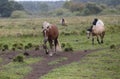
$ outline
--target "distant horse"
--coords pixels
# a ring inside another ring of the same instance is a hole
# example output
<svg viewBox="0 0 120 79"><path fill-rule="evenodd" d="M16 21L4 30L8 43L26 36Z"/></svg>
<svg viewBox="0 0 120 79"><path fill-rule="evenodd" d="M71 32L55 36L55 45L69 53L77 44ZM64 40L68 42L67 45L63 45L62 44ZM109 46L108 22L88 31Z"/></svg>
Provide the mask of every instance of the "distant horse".
<svg viewBox="0 0 120 79"><path fill-rule="evenodd" d="M99 19L94 19L93 23L92 24L91 28L87 29L87 35L89 39L91 34L92 36L92 44L94 44L94 36L98 37L97 38L97 40L99 44L103 43L103 39L105 34L105 29L103 21L102 21ZM99 36L101 40L100 42L99 40Z"/></svg>
<svg viewBox="0 0 120 79"><path fill-rule="evenodd" d="M63 26L67 26L66 22L64 18L63 17L60 21L60 22L62 25Z"/></svg>
<svg viewBox="0 0 120 79"><path fill-rule="evenodd" d="M57 52L56 51L59 46L60 49L58 40L59 32L57 26L51 24L45 21L43 24L42 29L43 34L44 38L44 45L43 46L47 55L48 53L51 57L53 54L53 52ZM50 47L50 48L52 51L50 54L49 52L46 44L48 40ZM54 49L54 51L53 50L53 46L55 46Z"/></svg>

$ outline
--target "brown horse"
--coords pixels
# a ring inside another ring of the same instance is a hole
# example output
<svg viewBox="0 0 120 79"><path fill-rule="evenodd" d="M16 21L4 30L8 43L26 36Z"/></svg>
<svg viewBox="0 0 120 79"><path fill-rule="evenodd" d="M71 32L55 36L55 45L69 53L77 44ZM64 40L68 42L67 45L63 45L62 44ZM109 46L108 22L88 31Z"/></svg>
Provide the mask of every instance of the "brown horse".
<svg viewBox="0 0 120 79"><path fill-rule="evenodd" d="M47 55L48 53L51 57L53 54L53 52L56 52L57 48L59 45L58 39L59 33L57 26L51 24L45 21L43 24L42 29L43 34L44 38L44 45L43 46ZM49 52L46 44L48 40L50 47L52 51L50 54ZM54 51L53 50L53 46L55 46Z"/></svg>
<svg viewBox="0 0 120 79"><path fill-rule="evenodd" d="M103 39L105 34L105 29L104 24L101 20L97 19L94 19L93 24L90 29L87 29L87 35L89 39L91 34L92 36L92 44L94 44L94 36L98 37L97 38L97 40L99 44L103 43ZM101 39L101 41L99 41L99 36Z"/></svg>

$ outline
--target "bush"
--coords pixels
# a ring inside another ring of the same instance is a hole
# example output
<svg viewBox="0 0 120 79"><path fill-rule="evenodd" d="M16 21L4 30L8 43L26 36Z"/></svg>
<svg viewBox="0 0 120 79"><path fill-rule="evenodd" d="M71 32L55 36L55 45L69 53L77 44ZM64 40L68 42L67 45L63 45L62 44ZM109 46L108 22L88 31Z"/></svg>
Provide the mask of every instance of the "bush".
<svg viewBox="0 0 120 79"><path fill-rule="evenodd" d="M28 43L27 47L28 46L30 48L33 46L32 43Z"/></svg>
<svg viewBox="0 0 120 79"><path fill-rule="evenodd" d="M26 12L24 11L20 11L16 10L18 11L13 11L11 15L11 18L24 18L28 16Z"/></svg>
<svg viewBox="0 0 120 79"><path fill-rule="evenodd" d="M39 50L39 45L36 45L35 48L36 51Z"/></svg>
<svg viewBox="0 0 120 79"><path fill-rule="evenodd" d="M12 50L15 51L16 50L13 46Z"/></svg>
<svg viewBox="0 0 120 79"><path fill-rule="evenodd" d="M73 47L68 43L66 43L64 49L64 51L73 51Z"/></svg>
<svg viewBox="0 0 120 79"><path fill-rule="evenodd" d="M23 44L21 43L17 43L13 44L13 49L12 47L13 50L17 48L18 49L23 49Z"/></svg>
<svg viewBox="0 0 120 79"><path fill-rule="evenodd" d="M63 49L65 47L65 43L62 43L61 46Z"/></svg>
<svg viewBox="0 0 120 79"><path fill-rule="evenodd" d="M24 48L25 50L30 48L29 47L27 44Z"/></svg>
<svg viewBox="0 0 120 79"><path fill-rule="evenodd" d="M13 60L15 62L24 62L24 57L19 55L20 56L16 56Z"/></svg>
<svg viewBox="0 0 120 79"><path fill-rule="evenodd" d="M6 50L10 49L9 48L7 44L5 44L4 46L3 44L3 49Z"/></svg>
<svg viewBox="0 0 120 79"><path fill-rule="evenodd" d="M60 10L56 10L56 15L59 16L63 15L64 14L64 10L62 9L58 9Z"/></svg>
<svg viewBox="0 0 120 79"><path fill-rule="evenodd" d="M113 43L111 46L110 44L110 49L115 49L116 47Z"/></svg>

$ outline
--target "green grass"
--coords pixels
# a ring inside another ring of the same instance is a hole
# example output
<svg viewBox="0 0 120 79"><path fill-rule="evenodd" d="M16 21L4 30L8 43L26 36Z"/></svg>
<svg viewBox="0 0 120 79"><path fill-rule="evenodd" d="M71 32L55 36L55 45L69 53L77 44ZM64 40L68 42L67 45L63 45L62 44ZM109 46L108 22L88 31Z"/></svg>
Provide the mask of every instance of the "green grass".
<svg viewBox="0 0 120 79"><path fill-rule="evenodd" d="M110 45L114 43L117 44L119 43L120 36L119 38L120 31L119 33L120 27L120 19L119 15L113 15L109 16L105 15L107 16L97 16L98 18L102 19L105 24L106 31L105 40L104 38L105 43L102 46L97 44L96 39L95 42L95 46L92 46L91 44L91 40L88 40L86 36L86 29L90 27L91 26L91 22L96 16L91 16L81 17L83 16L77 17L65 17L65 18L67 21L68 26L67 27L61 26L59 22L61 18L59 17L50 17L49 19L47 18L35 18L27 19L29 18L21 19L0 19L0 35L1 39L0 40L0 44L8 44L10 49L11 49L13 44L16 43L22 43L24 46L30 43L38 45L42 45L43 41L43 37L41 31L42 24L44 21L48 21L48 22L56 24L58 26L60 33L59 39L61 43L67 42L68 44L69 42L73 49L73 50L77 50L92 49L103 47L109 46ZM34 34L37 35L35 38ZM34 31L33 28L36 28ZM18 35L19 33L20 35L20 36ZM68 34L70 35L65 35ZM111 20L112 18L112 22Z"/></svg>
<svg viewBox="0 0 120 79"><path fill-rule="evenodd" d="M54 65L58 64L63 61L67 60L67 58L66 57L62 57L60 58L59 58L55 60L48 63L48 65Z"/></svg>
<svg viewBox="0 0 120 79"><path fill-rule="evenodd" d="M120 60L120 48L118 49L118 48L113 50L109 50L111 49L95 52L93 53L88 55L79 62L73 63L69 65L63 66L59 68L53 70L41 78L39 79L120 79L120 62L119 64Z"/></svg>
<svg viewBox="0 0 120 79"><path fill-rule="evenodd" d="M23 63L17 62L10 62L9 64L2 66L2 70L0 72L0 79L23 79L24 76L29 73L32 69L30 66L27 65L29 65L37 62L41 60L41 58L29 58L25 59Z"/></svg>
<svg viewBox="0 0 120 79"><path fill-rule="evenodd" d="M77 17L65 17L65 21L66 20L68 25L67 27L61 26L59 22L61 18L61 17L38 18L34 18L16 19L0 19L0 50L3 44L4 45L8 45L10 51L13 47L13 44L17 44L21 43L24 46L28 45L28 43L31 43L33 45L42 45L43 43L43 37L41 31L42 23L45 21L56 24L58 26L60 33L59 39L60 43L69 43L71 47L72 47L74 51L81 50L93 49L109 47L112 45L116 45L120 44L120 17L119 15L115 16L117 15L106 16L89 16L81 17L83 16ZM89 55L80 62L78 63L74 63L68 66L65 66L59 69L53 70L51 74L49 74L42 78L44 79L119 79L119 73L120 72L116 73L119 68L117 67L119 64L117 57L119 53L117 54L116 55L116 51L106 50L104 51L103 51L95 53ZM25 59L25 62L23 63L18 63L12 62L2 67L2 71L0 71L0 79L22 79L24 75L31 71L32 69L28 65L38 61L38 60L34 58L29 58L31 59ZM106 34L104 40L104 44L100 45L97 42L95 38L95 44L93 47L91 39L87 39L86 34L86 29L90 27L91 25L92 20L97 17L103 20L104 24L105 22ZM63 57L64 58L59 59L49 63L47 64L52 65L58 64L62 61L64 61L67 59ZM112 60L112 57L110 57L106 55L104 57L104 54L109 54L113 56L114 58L114 56L116 57ZM111 61L113 63L106 63L107 59ZM114 70L105 70L108 68L113 69ZM115 59L116 62L113 62L114 59ZM34 31L33 28L36 28ZM2 61L1 58L0 61ZM107 68L103 68L106 67L108 67Z"/></svg>

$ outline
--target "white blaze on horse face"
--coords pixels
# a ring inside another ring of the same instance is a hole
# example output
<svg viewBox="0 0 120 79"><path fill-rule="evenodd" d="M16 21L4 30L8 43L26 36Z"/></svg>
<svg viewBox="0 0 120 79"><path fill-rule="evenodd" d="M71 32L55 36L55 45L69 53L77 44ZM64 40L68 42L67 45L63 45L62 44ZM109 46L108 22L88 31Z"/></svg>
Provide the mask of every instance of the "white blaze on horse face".
<svg viewBox="0 0 120 79"><path fill-rule="evenodd" d="M42 31L44 32L44 41L47 41L48 40L48 36L46 34L46 30Z"/></svg>
<svg viewBox="0 0 120 79"><path fill-rule="evenodd" d="M49 30L50 26L51 27L49 23L45 21L43 24L42 30L44 33L44 41L47 41L48 40L48 36L46 35L46 31Z"/></svg>

